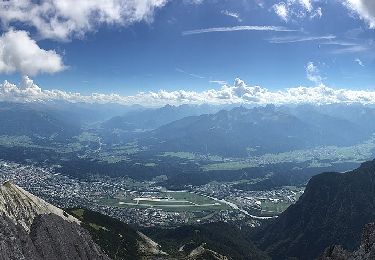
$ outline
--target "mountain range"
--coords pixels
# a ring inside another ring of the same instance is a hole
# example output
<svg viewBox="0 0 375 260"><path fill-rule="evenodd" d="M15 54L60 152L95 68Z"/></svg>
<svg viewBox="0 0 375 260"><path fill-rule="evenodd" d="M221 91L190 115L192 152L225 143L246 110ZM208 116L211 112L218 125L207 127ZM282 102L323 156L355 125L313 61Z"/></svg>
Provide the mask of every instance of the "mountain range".
<svg viewBox="0 0 375 260"><path fill-rule="evenodd" d="M230 110L222 110L214 114L187 117L162 126L146 134L139 139L140 144L148 145L159 151L184 151L215 154L233 157L245 157L251 155L258 155L266 153L275 153L289 151L297 149L305 149L328 145L351 145L369 138L373 130L372 125L364 121L354 122L320 112L318 108L301 106L294 108L269 106L248 109L244 107L237 107Z"/></svg>
<svg viewBox="0 0 375 260"><path fill-rule="evenodd" d="M214 107L206 105L197 106L185 105L175 106L167 105L162 107L153 109L140 109L126 113L123 115L114 117L104 122L102 125L103 128L110 129L114 130L117 129L124 131L144 130L151 130L174 121L181 119L185 117L209 113L216 111Z"/></svg>
<svg viewBox="0 0 375 260"><path fill-rule="evenodd" d="M71 118L69 119L61 115L55 110L46 110L26 104L0 103L0 135L17 136L26 136L35 139L46 139L64 141L80 133L80 126L77 121Z"/></svg>
<svg viewBox="0 0 375 260"><path fill-rule="evenodd" d="M292 205L276 219L251 235L244 234L233 226L227 226L223 223L205 226L190 226L169 230L147 230L149 238L126 224L86 209L61 210L8 182L0 187L0 201L1 223L5 231L1 235L10 259L52 259L65 251L74 254L95 254L99 259L114 258L115 252L124 247L123 257L149 257L155 253L160 257L188 257L192 254L196 258L206 254L216 257L222 256L237 259L248 252L248 258L261 259L268 255L274 259L293 257L300 259L313 259L320 256L331 257L337 252L353 257L359 249L362 229L367 224L375 220L375 161L363 163L357 170L344 173L327 172L311 178L304 193L296 204ZM350 146L369 139L375 131L375 108L354 104L338 104L319 106L306 105L292 106L238 107L222 109L202 106L168 106L157 108L102 106L97 108L80 104L20 104L1 102L0 107L0 136L27 136L39 142L49 143L53 141L67 143L85 131L93 131L106 141L106 136L118 136L117 141L126 143L135 140L139 146L149 148L148 152L188 152L219 155L225 157L244 157L324 146ZM179 180L183 182L191 176L179 169L173 168L178 176L167 181ZM56 245L50 248L43 246L43 240L55 241ZM219 247L223 238L231 242L231 247ZM79 240L87 241L75 250L70 248ZM66 244L58 239L65 236L74 238ZM8 237L22 241L11 250L12 240ZM74 170L81 169L70 161L68 163ZM26 153L21 146L14 154ZM63 229L65 233L57 236L56 229ZM133 134L126 136L116 135L122 132L128 132ZM274 175L283 178L278 183L284 183L285 175ZM84 119L89 110L93 116ZM208 173L201 171L200 179ZM124 239L113 239L120 234ZM219 172L227 178L228 172ZM111 169L107 164L103 164L106 169ZM47 235L43 230L52 230ZM44 155L51 157L52 151ZM56 153L54 157L59 158L60 154ZM94 170L102 169L95 165ZM182 246L187 250L179 251ZM167 240L171 236L175 241ZM83 166L80 160L77 165ZM184 239L178 234L184 234ZM90 168L92 162L88 160ZM242 170L237 173L243 175Z"/></svg>
<svg viewBox="0 0 375 260"><path fill-rule="evenodd" d="M21 104L2 102L0 106L0 135L9 136L27 136L39 142L55 141L65 143L84 132L89 132L98 135L104 143L111 145L131 143L136 142L139 146L146 147L153 152L177 152L181 151L224 156L229 157L244 157L283 152L299 149L309 149L322 146L347 146L354 145L369 139L375 131L375 124L371 119L375 114L375 108L354 104L281 106L277 107L272 105L247 108L243 106L226 107L202 105L198 106L187 105L173 106L169 105L159 108L144 108L139 106L97 105L61 102L39 103L27 103Z"/></svg>

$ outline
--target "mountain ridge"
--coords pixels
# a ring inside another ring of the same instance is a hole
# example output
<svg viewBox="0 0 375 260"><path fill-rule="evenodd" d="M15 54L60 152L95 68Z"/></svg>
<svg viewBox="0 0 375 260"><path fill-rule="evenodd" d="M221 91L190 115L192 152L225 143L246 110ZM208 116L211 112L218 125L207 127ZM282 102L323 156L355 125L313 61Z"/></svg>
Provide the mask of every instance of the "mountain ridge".
<svg viewBox="0 0 375 260"><path fill-rule="evenodd" d="M17 224L20 224L27 231L29 231L34 219L37 215L46 214L54 214L69 222L75 222L79 224L80 222L78 219L68 214L63 210L58 208L36 196L30 193L18 186L13 184L9 180L0 186L0 212L12 220Z"/></svg>
<svg viewBox="0 0 375 260"><path fill-rule="evenodd" d="M296 257L300 259L312 259L316 257L328 246L335 244L339 244L347 249L352 250L359 245L362 228L367 224L375 220L375 199L373 195L375 192L375 160L367 162L363 163L358 169L344 173L323 173L312 177L307 186L304 193L296 203L292 205L285 211L272 223L255 235L254 239L259 247L267 252L275 259L283 259L286 257Z"/></svg>
<svg viewBox="0 0 375 260"><path fill-rule="evenodd" d="M230 110L221 110L214 114L208 114L186 117L162 126L144 135L138 141L142 144L151 146L154 150L169 151L183 151L207 153L233 157L247 157L249 154L256 155L289 151L297 149L306 148L322 145L324 140L329 140L333 137L331 133L320 131L317 127L306 122L291 114L285 112L281 109L274 106L269 105L265 107L257 107L249 109L244 107L237 107Z"/></svg>

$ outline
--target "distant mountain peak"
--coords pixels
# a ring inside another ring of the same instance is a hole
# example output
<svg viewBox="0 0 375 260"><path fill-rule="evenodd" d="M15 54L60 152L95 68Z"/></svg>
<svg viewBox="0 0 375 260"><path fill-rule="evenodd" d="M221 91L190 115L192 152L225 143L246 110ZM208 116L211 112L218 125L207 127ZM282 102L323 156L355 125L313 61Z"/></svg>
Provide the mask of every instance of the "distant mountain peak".
<svg viewBox="0 0 375 260"><path fill-rule="evenodd" d="M34 219L37 215L46 214L54 214L59 216L69 222L73 222L80 223L80 221L74 217L68 214L62 210L28 192L16 185L9 181L0 186L0 213L1 213L9 218L15 223L21 225L27 231L29 231Z"/></svg>
<svg viewBox="0 0 375 260"><path fill-rule="evenodd" d="M175 108L176 106L170 104L166 104L166 106L165 104L163 108Z"/></svg>

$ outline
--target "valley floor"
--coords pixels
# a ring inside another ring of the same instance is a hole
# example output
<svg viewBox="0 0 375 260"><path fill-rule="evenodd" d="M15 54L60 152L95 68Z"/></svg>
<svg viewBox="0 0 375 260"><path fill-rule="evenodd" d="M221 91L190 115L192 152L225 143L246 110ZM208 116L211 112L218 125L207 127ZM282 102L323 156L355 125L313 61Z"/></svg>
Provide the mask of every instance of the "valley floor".
<svg viewBox="0 0 375 260"><path fill-rule="evenodd" d="M138 182L128 178L97 177L91 180L77 180L60 174L50 168L44 168L31 165L24 165L0 160L0 182L9 180L52 203L64 208L79 206L89 208L109 215L138 226L148 227L153 226L177 226L185 224L193 224L215 222L219 221L239 223L245 223L250 226L259 226L259 220L275 217L296 201L303 192L304 188L290 186L264 191L244 191L233 188L237 183L226 183L212 182L208 184L199 186L191 186L188 190L176 191L170 191L152 181L144 182Z"/></svg>

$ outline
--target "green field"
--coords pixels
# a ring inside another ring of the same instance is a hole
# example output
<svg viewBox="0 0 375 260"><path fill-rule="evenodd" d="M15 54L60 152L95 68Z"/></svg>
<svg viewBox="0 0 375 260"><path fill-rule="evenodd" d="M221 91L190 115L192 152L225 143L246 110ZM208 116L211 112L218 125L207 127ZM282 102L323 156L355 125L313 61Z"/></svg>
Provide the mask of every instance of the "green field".
<svg viewBox="0 0 375 260"><path fill-rule="evenodd" d="M110 206L123 207L133 207L152 208L156 208L161 209L167 211L192 211L215 210L220 210L229 208L226 204L194 193L186 192L160 192L149 195L151 194L139 196L134 195L120 196L113 198L101 198L98 202L104 205Z"/></svg>
<svg viewBox="0 0 375 260"><path fill-rule="evenodd" d="M284 152L275 154L266 154L258 156L254 156L247 158L233 158L229 161L211 163L201 166L202 170L206 171L221 170L238 170L253 167L259 167L263 165L271 164L284 163L288 162L293 163L297 163L310 162L309 167L328 167L335 163L352 162L357 162L359 163L371 159L375 149L375 137L372 138L362 143L356 145L343 147L333 146L326 146L303 150L296 150L288 152Z"/></svg>
<svg viewBox="0 0 375 260"><path fill-rule="evenodd" d="M283 201L275 203L276 202L266 201L262 201L262 203L261 208L262 208L261 212L261 216L273 216L278 215L286 210L292 203Z"/></svg>

